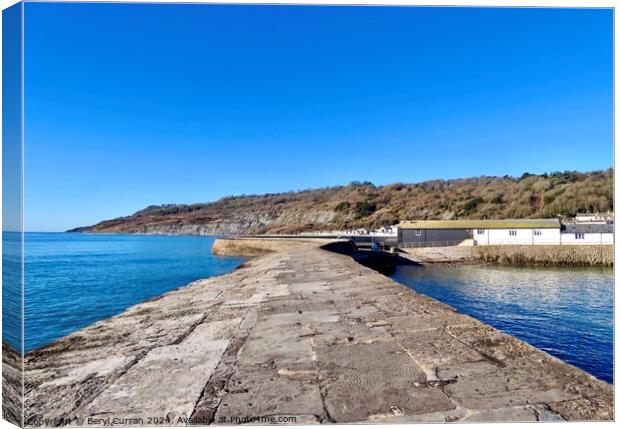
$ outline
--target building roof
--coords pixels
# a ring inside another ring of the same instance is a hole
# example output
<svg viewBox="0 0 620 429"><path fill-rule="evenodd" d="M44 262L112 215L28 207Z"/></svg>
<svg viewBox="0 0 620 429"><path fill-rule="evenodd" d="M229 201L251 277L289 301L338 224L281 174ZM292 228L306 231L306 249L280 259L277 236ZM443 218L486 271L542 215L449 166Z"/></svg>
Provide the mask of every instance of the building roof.
<svg viewBox="0 0 620 429"><path fill-rule="evenodd" d="M403 222L397 225L398 228L407 229L525 229L534 228L538 229L551 228L559 228L560 224L558 219L507 219L503 220L434 220L412 221Z"/></svg>
<svg viewBox="0 0 620 429"><path fill-rule="evenodd" d="M613 233L614 229L612 224L594 224L596 223L588 224L568 224L564 225L562 232L565 233Z"/></svg>

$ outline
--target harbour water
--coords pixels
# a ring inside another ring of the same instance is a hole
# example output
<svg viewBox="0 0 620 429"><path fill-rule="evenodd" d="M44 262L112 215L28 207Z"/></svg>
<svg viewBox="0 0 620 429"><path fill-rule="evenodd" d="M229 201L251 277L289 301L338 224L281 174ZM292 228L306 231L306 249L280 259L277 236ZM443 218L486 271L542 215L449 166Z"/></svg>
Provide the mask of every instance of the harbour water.
<svg viewBox="0 0 620 429"><path fill-rule="evenodd" d="M27 352L98 321L120 313L129 307L199 279L227 273L235 269L244 259L212 256L210 251L215 238L200 236L167 236L43 233L25 233L25 332L24 347ZM20 337L10 333L3 335L9 341Z"/></svg>
<svg viewBox="0 0 620 429"><path fill-rule="evenodd" d="M419 292L432 297L453 307L460 312L471 316L524 341L609 383L613 383L613 309L614 293L612 269L522 268L487 266L399 266L391 278Z"/></svg>

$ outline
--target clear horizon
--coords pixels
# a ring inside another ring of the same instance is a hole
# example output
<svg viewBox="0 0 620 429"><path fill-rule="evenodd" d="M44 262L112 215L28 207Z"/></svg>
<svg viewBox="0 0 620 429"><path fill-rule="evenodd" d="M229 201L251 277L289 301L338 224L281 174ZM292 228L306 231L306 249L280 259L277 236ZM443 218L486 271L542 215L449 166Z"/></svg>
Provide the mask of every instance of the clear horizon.
<svg viewBox="0 0 620 429"><path fill-rule="evenodd" d="M347 184L356 180L383 184L480 176L498 176L573 170L585 172L613 167L613 12L609 9L361 7L26 3L25 8L25 230L57 232L132 213L152 204L210 202L229 195L274 193Z"/></svg>

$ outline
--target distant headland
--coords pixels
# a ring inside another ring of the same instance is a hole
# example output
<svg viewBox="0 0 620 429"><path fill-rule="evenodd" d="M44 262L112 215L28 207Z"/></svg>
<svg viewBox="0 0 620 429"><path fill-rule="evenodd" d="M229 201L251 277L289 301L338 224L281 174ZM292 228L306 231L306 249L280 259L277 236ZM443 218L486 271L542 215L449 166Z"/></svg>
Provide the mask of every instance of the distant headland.
<svg viewBox="0 0 620 429"><path fill-rule="evenodd" d="M583 173L572 171L538 174L525 173L520 177L494 177L484 176L464 179L434 180L413 184L397 183L378 187L369 182L353 182L348 185L273 194L230 196L211 203L189 204L169 204L150 206L131 215L103 221L95 225L75 228L68 232L88 232L229 235L252 234L291 234L312 231L328 231L361 228L378 228L408 219L481 219L532 218L548 218L560 215L571 217L577 213L613 210L613 169Z"/></svg>
<svg viewBox="0 0 620 429"><path fill-rule="evenodd" d="M496 177L485 176L450 180L432 180L413 184L397 183L377 187L369 182L353 182L347 185L290 192L226 197L212 203L184 204L169 204L150 206L131 215L103 221L91 226L73 228L70 232L230 235L255 234L292 234L313 231L330 231L363 228L371 229L394 224L406 219L486 219L571 217L580 212L596 212L613 211L613 168L605 170L586 172L569 171L540 174L525 173L519 177L506 176Z"/></svg>

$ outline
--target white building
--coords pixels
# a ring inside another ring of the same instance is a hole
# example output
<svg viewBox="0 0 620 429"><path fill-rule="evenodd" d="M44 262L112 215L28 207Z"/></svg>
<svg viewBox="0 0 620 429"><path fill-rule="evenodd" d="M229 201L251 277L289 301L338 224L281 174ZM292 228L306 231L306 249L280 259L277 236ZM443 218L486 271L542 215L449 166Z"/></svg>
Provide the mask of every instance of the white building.
<svg viewBox="0 0 620 429"><path fill-rule="evenodd" d="M591 245L602 244L613 244L614 224L586 223L577 223L575 224L567 224L562 226L561 235L561 244Z"/></svg>
<svg viewBox="0 0 620 429"><path fill-rule="evenodd" d="M434 247L460 245L576 245L613 244L614 223L576 223L561 225L558 219L521 219L519 220L454 220L450 221L436 220L428 220L404 222L398 225L398 245L403 248L412 247Z"/></svg>
<svg viewBox="0 0 620 429"><path fill-rule="evenodd" d="M518 220L455 220L447 221L437 220L404 222L398 225L398 243L403 247L462 245L469 243L475 245L517 245L560 244L560 224L558 219L520 219Z"/></svg>
<svg viewBox="0 0 620 429"><path fill-rule="evenodd" d="M559 221L556 219L523 219L525 220L503 221L486 221L491 223L485 228L474 228L473 233L474 245L540 245L559 244L561 234Z"/></svg>

